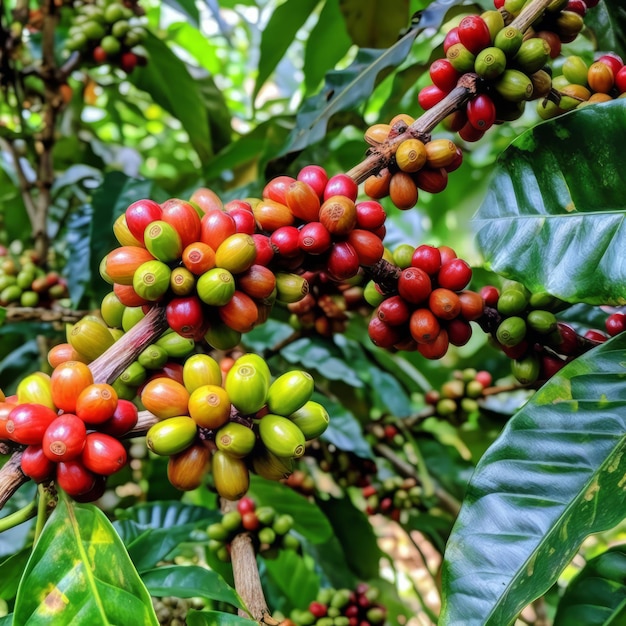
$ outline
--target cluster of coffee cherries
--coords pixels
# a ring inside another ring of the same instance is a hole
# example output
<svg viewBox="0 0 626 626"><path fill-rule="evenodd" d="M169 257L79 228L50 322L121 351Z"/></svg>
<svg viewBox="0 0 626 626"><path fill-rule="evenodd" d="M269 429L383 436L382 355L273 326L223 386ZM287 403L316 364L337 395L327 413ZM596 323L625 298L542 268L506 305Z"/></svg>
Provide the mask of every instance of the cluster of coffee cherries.
<svg viewBox="0 0 626 626"><path fill-rule="evenodd" d="M344 332L351 313L366 315L372 312L363 297L363 276L359 274L348 281L334 281L323 271L317 272L307 271L302 274L309 285L309 293L296 303L287 304L287 309L292 313L288 321L295 329L305 332L314 332L325 337Z"/></svg>
<svg viewBox="0 0 626 626"><path fill-rule="evenodd" d="M265 320L275 301L287 303L301 299L309 290L306 281L295 273L271 271L267 266L274 254L270 247L269 255L260 251L254 236L255 218L250 208L233 207L230 211L223 208L217 196L208 189L200 189L193 193L190 202L172 198L161 205L147 198L132 203L114 224L114 232L121 245L105 256L101 265L101 275L113 285L113 294L122 305L133 307L164 305L169 327L182 336L197 341L204 339L211 345L223 349L237 345L242 334Z"/></svg>
<svg viewBox="0 0 626 626"><path fill-rule="evenodd" d="M145 50L141 45L147 37L147 32L140 16L144 13L136 3L130 5L114 0L98 0L94 2L82 2L75 8L75 12L64 48L69 52L77 51L83 53L86 59L99 66L106 63L118 65L126 74L131 73L138 64L145 64L147 60Z"/></svg>
<svg viewBox="0 0 626 626"><path fill-rule="evenodd" d="M478 371L472 367L454 371L451 379L443 383L439 390L430 390L425 395L425 402L434 407L437 416L456 425L464 423L473 415L477 414L479 407L477 400L483 396L484 390L492 384L492 375L486 370Z"/></svg>
<svg viewBox="0 0 626 626"><path fill-rule="evenodd" d="M34 250L25 250L21 242L15 241L8 247L0 245L0 306L17 305L24 307L32 307L41 306L50 307L56 302L63 301L68 295L67 282L55 271L47 271L40 266L38 256ZM17 255L13 254L12 250L20 251Z"/></svg>
<svg viewBox="0 0 626 626"><path fill-rule="evenodd" d="M328 413L320 403L311 400L315 382L308 373L300 370L288 371L272 381L269 367L259 355L245 354L236 359L223 380L222 369L216 360L206 354L194 354L186 360L182 368L182 380L160 375L150 379L141 389L141 404L159 420L149 430L146 436L148 448L157 455L168 456L168 478L173 485L182 490L198 488L210 468L214 486L219 495L232 501L240 498L248 491L250 470L270 480L279 480L288 476L293 470L293 461L304 454L306 442L321 435L329 423Z"/></svg>
<svg viewBox="0 0 626 626"><path fill-rule="evenodd" d="M118 471L125 465L127 458L125 447L118 439L132 429L137 422L138 414L136 406L131 402L119 399L111 385L95 383L88 365L78 361L66 361L57 366L50 376L42 372L37 372L22 379L18 385L15 396L3 397L0 406L0 439L22 445L21 467L24 474L39 483L52 480L74 499L84 502L92 501L100 497L104 491L107 477Z"/></svg>
<svg viewBox="0 0 626 626"><path fill-rule="evenodd" d="M378 589L365 583L359 583L355 589L342 589L324 588L320 589L315 600L311 602L306 610L295 610L291 612L290 619L283 621L284 626L345 626L378 626L385 623L387 614L386 608L378 602L380 594Z"/></svg>
<svg viewBox="0 0 626 626"><path fill-rule="evenodd" d="M561 74L553 78L552 85L558 98L547 98L537 104L538 114L544 119L548 119L574 109L586 106L590 104L604 102L623 97L626 92L626 68L621 57L614 52L600 55L589 67L583 58L573 55L566 58L561 67Z"/></svg>
<svg viewBox="0 0 626 626"><path fill-rule="evenodd" d="M397 522L402 522L410 510L423 509L423 492L421 486L417 483L416 479L411 477L403 478L399 476L392 476L380 482L363 487L361 494L365 501L365 510L368 515L381 514Z"/></svg>
<svg viewBox="0 0 626 626"><path fill-rule="evenodd" d="M388 196L396 207L402 210L410 209L416 205L420 190L431 193L439 193L447 187L448 173L457 169L462 164L463 154L461 149L448 139L437 139L430 141L423 141L416 137L410 137L400 142L390 163L375 175L370 176L364 183L364 192L375 201ZM404 113L396 116L387 124L379 123L369 127L365 134L366 141L372 146L376 147L408 130L414 119Z"/></svg>
<svg viewBox="0 0 626 626"><path fill-rule="evenodd" d="M469 341L472 333L470 322L482 317L485 303L479 294L466 289L472 277L472 271L467 262L457 256L455 251L447 246L420 245L415 249L405 244L394 251L393 258L400 271L397 283L397 294L384 295L375 285L365 289L365 297L371 305L376 307L368 326L369 335L373 343L383 348L412 351L416 350L426 358L439 359L445 355L450 344L460 347Z"/></svg>
<svg viewBox="0 0 626 626"><path fill-rule="evenodd" d="M381 259L384 252L382 241L386 231L385 224L386 214L381 204L374 201L357 202L358 186L352 178L344 174L338 174L329 178L323 167L316 165L307 165L301 169L295 179L288 176L279 176L271 180L264 188L261 199L251 199L252 210L258 226L279 258L280 264L292 269L324 271L335 281L347 280L357 275L360 266L374 265Z"/></svg>
<svg viewBox="0 0 626 626"><path fill-rule="evenodd" d="M537 379L544 380L549 378L567 363L569 358L582 352L574 330L558 321L554 314L566 306L564 302L544 292L532 294L521 283L507 281L501 290L491 285L485 286L481 290L486 306L495 308L500 317L492 337L496 346L504 352L511 359L511 372L521 384L533 384Z"/></svg>
<svg viewBox="0 0 626 626"><path fill-rule="evenodd" d="M215 554L219 560L226 562L230 561L230 545L235 536L244 533L249 533L258 554L266 558L272 558L276 557L280 549L296 550L300 549L300 542L291 531L294 525L294 518L288 514L279 514L272 506L257 506L254 500L249 497L243 497L237 503L236 509L224 513L220 522L216 522L208 526L206 531L209 538L209 550Z"/></svg>
<svg viewBox="0 0 626 626"><path fill-rule="evenodd" d="M307 456L317 461L319 469L332 477L336 484L340 487L345 488L353 486L362 487L370 484L373 476L378 472L375 461L369 458L360 457L353 452L339 449L334 444L319 440L313 443Z"/></svg>

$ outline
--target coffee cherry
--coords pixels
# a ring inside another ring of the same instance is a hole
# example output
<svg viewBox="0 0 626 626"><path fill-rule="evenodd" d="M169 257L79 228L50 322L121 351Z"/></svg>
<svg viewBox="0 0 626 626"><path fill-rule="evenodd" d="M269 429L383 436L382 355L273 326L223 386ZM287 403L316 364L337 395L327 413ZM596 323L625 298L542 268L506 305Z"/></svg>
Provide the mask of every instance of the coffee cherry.
<svg viewBox="0 0 626 626"><path fill-rule="evenodd" d="M67 412L72 412L76 410L76 400L81 391L93 383L93 376L88 366L82 362L74 361L68 361L58 365L52 373L50 381L51 385L52 399L56 407Z"/></svg>
<svg viewBox="0 0 626 626"><path fill-rule="evenodd" d="M118 401L118 397L116 392L111 385L100 383L95 383L85 388L79 395L76 401L76 414L80 419L89 424L97 424L102 423L110 419L113 415L116 409Z"/></svg>
<svg viewBox="0 0 626 626"><path fill-rule="evenodd" d="M81 453L85 445L86 437L86 432L85 423L75 415L69 413L65 413L53 421L48 427L43 435L42 446L43 452L50 460L55 462L72 460L78 457Z"/></svg>
<svg viewBox="0 0 626 626"><path fill-rule="evenodd" d="M437 59L430 65L429 72L430 77L434 85L442 91L447 93L455 87L461 75L450 63L447 59Z"/></svg>
<svg viewBox="0 0 626 626"><path fill-rule="evenodd" d="M388 349L392 347L404 338L404 331L399 327L390 325L383 321L377 316L373 316L370 320L368 326L368 334L372 343L377 346Z"/></svg>
<svg viewBox="0 0 626 626"><path fill-rule="evenodd" d="M459 298L455 292L448 289L439 287L433 290L429 296L428 305L431 311L440 319L447 320L451 320L458 316L461 310L461 303Z"/></svg>
<svg viewBox="0 0 626 626"><path fill-rule="evenodd" d="M458 36L461 43L472 53L476 54L481 50L491 44L491 35L488 27L483 18L477 15L470 15L463 18L459 24L458 29Z"/></svg>
<svg viewBox="0 0 626 626"><path fill-rule="evenodd" d="M489 129L494 123L496 119L496 107L491 98L485 94L481 94L468 102L466 110L469 123L477 130L483 132Z"/></svg>
<svg viewBox="0 0 626 626"><path fill-rule="evenodd" d="M58 463L56 471L56 483L71 497L84 495L94 487L96 482L96 477L93 473L86 469L82 462L78 460L63 462Z"/></svg>
<svg viewBox="0 0 626 626"><path fill-rule="evenodd" d="M338 174L331 177L328 181L325 187L323 196L324 202L333 196L343 196L355 202L358 194L358 186L355 181L351 177L344 174Z"/></svg>
<svg viewBox="0 0 626 626"><path fill-rule="evenodd" d="M20 461L20 465L23 473L37 483L52 479L55 473L56 465L44 454L42 446L38 445L28 445L23 451Z"/></svg>
<svg viewBox="0 0 626 626"><path fill-rule="evenodd" d="M605 321L606 331L610 336L614 336L626 330L626 314L622 312L617 312L610 315Z"/></svg>
<svg viewBox="0 0 626 626"><path fill-rule="evenodd" d="M410 317L411 311L406 300L399 295L397 296L392 296L384 300L379 306L377 310L377 316L384 322L392 326L399 326L406 323Z"/></svg>
<svg viewBox="0 0 626 626"><path fill-rule="evenodd" d="M421 89L418 95L418 103L425 111L431 108L441 101L448 93L435 85L430 85Z"/></svg>
<svg viewBox="0 0 626 626"><path fill-rule="evenodd" d="M433 342L437 337L440 332L440 325L435 315L428 308L417 308L411 315L409 322L410 333L414 340L419 344L423 344Z"/></svg>
<svg viewBox="0 0 626 626"><path fill-rule="evenodd" d="M415 304L419 304L425 301L429 296L432 290L432 284L430 278L426 272L416 267L411 267L403 269L398 280L398 292L401 297L408 302Z"/></svg>
<svg viewBox="0 0 626 626"><path fill-rule="evenodd" d="M307 183L315 191L319 198L323 198L324 191L328 182L328 175L323 167L316 165L307 165L301 169L297 176L297 180Z"/></svg>
<svg viewBox="0 0 626 626"><path fill-rule="evenodd" d="M449 340L447 331L445 328L441 328L437 336L429 343L418 343L417 349L420 354L426 358L436 360L442 358L447 352L449 345Z"/></svg>
<svg viewBox="0 0 626 626"><path fill-rule="evenodd" d="M44 434L48 427L57 417L57 413L48 407L34 403L23 403L13 407L6 419L5 426L8 436L11 440L24 445L41 445Z"/></svg>
<svg viewBox="0 0 626 626"><path fill-rule="evenodd" d="M109 435L97 432L87 434L84 448L81 455L82 462L85 467L96 474L108 476L118 471L125 465L127 457L126 451L123 445L120 441Z"/></svg>

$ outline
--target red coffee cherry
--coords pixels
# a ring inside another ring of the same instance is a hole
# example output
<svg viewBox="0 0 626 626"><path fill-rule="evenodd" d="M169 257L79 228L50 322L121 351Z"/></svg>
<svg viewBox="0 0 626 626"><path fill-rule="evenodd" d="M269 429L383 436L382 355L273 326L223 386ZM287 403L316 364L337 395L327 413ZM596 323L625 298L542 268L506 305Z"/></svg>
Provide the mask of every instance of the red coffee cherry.
<svg viewBox="0 0 626 626"><path fill-rule="evenodd" d="M472 276L472 271L468 263L462 259L454 258L442 264L441 268L437 276L437 280L440 286L455 291L462 291L469 283Z"/></svg>
<svg viewBox="0 0 626 626"><path fill-rule="evenodd" d="M440 287L432 291L429 297L428 304L431 311L440 319L447 320L451 320L457 317L461 310L461 303L457 294L452 290Z"/></svg>
<svg viewBox="0 0 626 626"><path fill-rule="evenodd" d="M23 450L20 463L22 471L35 482L39 483L53 478L56 467L54 463L44 454L42 446L38 445L29 445Z"/></svg>
<svg viewBox="0 0 626 626"><path fill-rule="evenodd" d="M112 417L99 425L99 431L115 437L119 437L125 434L132 429L136 425L138 418L138 411L136 406L131 401L123 399L118 399L118 403Z"/></svg>
<svg viewBox="0 0 626 626"><path fill-rule="evenodd" d="M323 199L326 200L331 197L337 195L346 197L355 202L358 194L358 185L351 177L345 174L336 174L329 179L324 190Z"/></svg>
<svg viewBox="0 0 626 626"><path fill-rule="evenodd" d="M5 426L9 437L15 442L27 445L37 445L41 444L44 434L49 425L57 418L57 413L48 407L34 403L23 403L12 409L7 418Z"/></svg>
<svg viewBox="0 0 626 626"><path fill-rule="evenodd" d="M182 336L196 341L200 341L206 332L208 323L205 316L202 302L198 296L193 296L174 298L169 301L166 307L166 317L168 325L177 333Z"/></svg>
<svg viewBox="0 0 626 626"><path fill-rule="evenodd" d="M438 248L430 245L422 244L414 250L411 260L411 266L421 269L430 276L436 275L439 271L441 267L441 254Z"/></svg>
<svg viewBox="0 0 626 626"><path fill-rule="evenodd" d="M392 296L384 300L379 306L377 310L377 315L379 319L392 326L398 326L407 322L411 313L408 303L399 295L397 296Z"/></svg>
<svg viewBox="0 0 626 626"><path fill-rule="evenodd" d="M368 326L368 333L371 341L377 346L388 349L393 347L396 344L405 338L405 333L402 327L392 326L383 321L377 316L372 316Z"/></svg>
<svg viewBox="0 0 626 626"><path fill-rule="evenodd" d="M58 485L71 496L79 496L88 492L94 487L96 480L96 476L91 472L78 460L63 462L58 463L56 474L56 481Z"/></svg>
<svg viewBox="0 0 626 626"><path fill-rule="evenodd" d="M449 343L455 346L463 346L468 342L472 334L472 327L468 322L459 318L457 318L449 321L446 327L448 335Z"/></svg>
<svg viewBox="0 0 626 626"><path fill-rule="evenodd" d="M276 253L283 257L289 258L298 254L301 249L299 245L300 232L295 226L282 226L270 234L270 241Z"/></svg>
<svg viewBox="0 0 626 626"><path fill-rule="evenodd" d="M409 322L409 327L410 333L414 340L419 344L432 343L437 337L441 329L439 322L437 318L430 309L423 308L419 308L412 313Z"/></svg>
<svg viewBox="0 0 626 626"><path fill-rule="evenodd" d="M447 59L436 59L431 65L429 69L429 74L433 84L446 93L452 90L456 85L462 74L456 70Z"/></svg>
<svg viewBox="0 0 626 626"><path fill-rule="evenodd" d="M242 524L243 528L249 531L254 531L259 529L260 525L260 521L255 512L253 511L248 511L242 514Z"/></svg>
<svg viewBox="0 0 626 626"><path fill-rule="evenodd" d="M87 435L85 445L81 457L82 464L89 470L96 474L108 476L118 471L125 465L127 458L127 453L122 443L118 440L106 434L98 432L94 432Z"/></svg>
<svg viewBox="0 0 626 626"><path fill-rule="evenodd" d="M499 297L499 290L494 286L490 285L486 285L480 289L479 294L483 299L486 306L492 307L496 307Z"/></svg>
<svg viewBox="0 0 626 626"><path fill-rule="evenodd" d="M242 516L246 513L253 512L256 510L256 505L254 501L250 498L245 496L239 500L237 504L237 509Z"/></svg>
<svg viewBox="0 0 626 626"><path fill-rule="evenodd" d="M356 206L356 224L358 228L373 231L384 225L386 218L386 214L385 210L381 204L374 200L370 200L357 203Z"/></svg>
<svg viewBox="0 0 626 626"><path fill-rule="evenodd" d="M112 417L117 406L118 400L117 393L113 387L104 383L94 383L83 390L79 395L76 404L76 415L85 422L91 424L98 424L106 421Z"/></svg>
<svg viewBox="0 0 626 626"><path fill-rule="evenodd" d="M85 423L77 416L70 413L65 413L58 417L49 425L44 434L42 442L42 448L45 455L52 461L56 462L73 460L80 455L84 447L86 439L86 430Z"/></svg>
<svg viewBox="0 0 626 626"><path fill-rule="evenodd" d="M492 99L488 96L480 93L477 97L469 101L466 108L468 121L476 130L484 132L490 128L494 123L496 119L496 107Z"/></svg>
<svg viewBox="0 0 626 626"><path fill-rule="evenodd" d="M447 352L449 345L448 333L447 333L446 329L442 328L439 333L432 342L426 344L418 342L417 351L426 358L435 360L443 357Z"/></svg>
<svg viewBox="0 0 626 626"><path fill-rule="evenodd" d="M488 27L484 19L478 15L468 15L461 20L458 27L458 36L461 43L472 53L476 54L481 50L491 44L491 35Z"/></svg>
<svg viewBox="0 0 626 626"><path fill-rule="evenodd" d="M612 314L607 318L605 322L606 330L609 335L614 336L626 330L626 314L622 312L617 312Z"/></svg>
<svg viewBox="0 0 626 626"><path fill-rule="evenodd" d="M425 110L430 109L443 99L448 93L435 85L428 85L421 89L418 95L418 104Z"/></svg>
<svg viewBox="0 0 626 626"><path fill-rule="evenodd" d="M421 269L414 267L410 267L402 270L398 282L398 294L405 300L414 304L419 304L425 301L431 293L432 289L431 279L426 272Z"/></svg>
<svg viewBox="0 0 626 626"><path fill-rule="evenodd" d="M311 186L320 198L320 199L324 196L324 191L328 182L328 176L324 168L318 165L307 165L301 169L297 176L297 180L304 182Z"/></svg>
<svg viewBox="0 0 626 626"><path fill-rule="evenodd" d="M451 46L461 42L459 36L459 32L458 27L454 27L447 33L444 39L443 45L443 49L444 55Z"/></svg>

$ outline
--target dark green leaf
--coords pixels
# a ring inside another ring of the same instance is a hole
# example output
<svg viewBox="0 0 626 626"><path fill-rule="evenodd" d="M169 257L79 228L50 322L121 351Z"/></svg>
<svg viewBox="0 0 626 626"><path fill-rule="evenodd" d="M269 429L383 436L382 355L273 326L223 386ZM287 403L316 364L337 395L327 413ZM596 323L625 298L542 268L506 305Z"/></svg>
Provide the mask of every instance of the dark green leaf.
<svg viewBox="0 0 626 626"><path fill-rule="evenodd" d="M22 577L15 604L15 622L24 625L59 623L120 624L143 624L158 625L150 598L117 534L104 514L93 505L77 505L62 497L43 530Z"/></svg>
<svg viewBox="0 0 626 626"><path fill-rule="evenodd" d="M548 589L566 566L587 535L610 528L623 519L626 502L623 481L626 470L626 403L621 392L626 371L626 337L623 333L573 361L546 383L508 423L503 432L480 461L468 487L466 498L447 546L443 570L444 602L441 619L446 623L461 623L469 625L504 626L510 623L521 609Z"/></svg>
<svg viewBox="0 0 626 626"><path fill-rule="evenodd" d="M604 626L610 624L614 626L623 623L626 618L626 553L624 545L618 545L590 560L570 583L560 600L554 620L554 626Z"/></svg>
<svg viewBox="0 0 626 626"><path fill-rule="evenodd" d="M347 33L337 2L331 0L327 0L320 12L318 20L312 29L307 40L304 58L304 64L303 68L307 93L313 92L323 79L326 72L333 68L338 61L345 55L352 43Z"/></svg>
<svg viewBox="0 0 626 626"><path fill-rule="evenodd" d="M409 0L401 0L390 3L385 0L339 0L339 5L346 23L347 28L353 42L360 47L375 48L386 48L393 44L398 38L400 31L408 26L409 18Z"/></svg>
<svg viewBox="0 0 626 626"><path fill-rule="evenodd" d="M150 94L154 101L180 121L201 161L209 159L214 152L209 131L208 112L194 79L190 74L186 66L163 41L150 33L144 44L150 59L146 66L137 68L128 77L138 88Z"/></svg>
<svg viewBox="0 0 626 626"><path fill-rule="evenodd" d="M187 626L250 626L250 620L231 614L215 611L197 611L191 608L186 617Z"/></svg>
<svg viewBox="0 0 626 626"><path fill-rule="evenodd" d="M364 513L355 507L349 498L336 499L336 497L320 502L320 507L333 525L334 533L342 546L347 564L357 577L363 580L374 578L379 575L379 563L382 553L377 544L377 538L372 526Z"/></svg>
<svg viewBox="0 0 626 626"><path fill-rule="evenodd" d="M327 540L332 534L332 528L328 520L318 506L282 483L266 480L252 473L251 477L250 496L257 501L258 505L266 505L273 506L278 513L291 515L294 519L294 530L313 543L321 543Z"/></svg>
<svg viewBox="0 0 626 626"><path fill-rule="evenodd" d="M275 9L263 31L260 46L260 57L258 67L258 72L253 95L254 99L265 82L271 75L293 41L298 31L303 25L317 4L319 0L287 0Z"/></svg>
<svg viewBox="0 0 626 626"><path fill-rule="evenodd" d="M68 221L66 239L69 254L67 265L64 269L64 274L67 279L68 287L73 301L77 306L93 282L91 274L91 227L93 220L93 207L89 205L83 205L77 210L72 212ZM98 274L97 281L102 280Z"/></svg>
<svg viewBox="0 0 626 626"><path fill-rule="evenodd" d="M626 205L623 192L623 146L626 141L625 102L621 99L598 106L588 107L539 125L520 136L502 155L487 196L476 217L477 240L491 269L505 276L521 281L532 291L547 291L567 301L594 304L626 304L623 288L626 279L626 266L621 261L626 244L626 231L623 227Z"/></svg>
<svg viewBox="0 0 626 626"><path fill-rule="evenodd" d="M604 0L591 10L586 13L585 18L585 25L589 27L593 32L597 40L597 49L601 51L618 53L623 59L626 55L626 8L620 3L613 0Z"/></svg>
<svg viewBox="0 0 626 626"><path fill-rule="evenodd" d="M182 598L201 597L226 602L238 608L244 608L243 602L234 589L230 587L218 573L195 565L176 565L155 568L142 573L142 579L151 595L156 597L171 596Z"/></svg>
<svg viewBox="0 0 626 626"><path fill-rule="evenodd" d="M290 337L295 331L290 325L270 318L263 324L258 325L250 332L245 334L243 341L244 345L251 351L262 354L265 350L270 350L276 345Z"/></svg>
<svg viewBox="0 0 626 626"><path fill-rule="evenodd" d="M314 393L314 399L324 405L330 416L330 422L326 431L322 434L321 439L329 442L335 445L338 449L351 452L362 458L374 459L374 456L370 445L363 435L363 430L360 424L353 414L340 403Z"/></svg>
<svg viewBox="0 0 626 626"><path fill-rule="evenodd" d="M350 569L347 565L343 552L342 545L336 537L332 536L323 544L310 544L305 542L304 547L305 553L313 558L317 566L322 573L327 584L336 588L351 588L355 586L359 579Z"/></svg>
<svg viewBox="0 0 626 626"><path fill-rule="evenodd" d="M138 570L143 572L154 567L181 543L189 539L191 532L198 526L217 521L218 514L199 506L185 504L177 501L170 502L157 502L141 505L117 512L119 518L115 525L126 544L130 555Z"/></svg>
<svg viewBox="0 0 626 626"><path fill-rule="evenodd" d="M13 599L17 593L19 581L25 568L31 552L31 548L26 548L7 558L0 563L0 598L7 600Z"/></svg>
<svg viewBox="0 0 626 626"><path fill-rule="evenodd" d="M280 592L282 604L281 611L285 612L285 604L289 606L290 610L294 608L306 609L311 601L315 599L320 586L319 576L307 564L304 558L292 550L280 550L278 556L273 559L265 559L265 566L269 575Z"/></svg>
<svg viewBox="0 0 626 626"><path fill-rule="evenodd" d="M281 354L288 362L301 364L307 370L313 369L319 371L326 379L343 381L347 384L357 388L363 387L363 383L354 370L340 358L339 350L331 344L323 343L318 340L314 341L306 336L293 342L281 350Z"/></svg>
<svg viewBox="0 0 626 626"><path fill-rule="evenodd" d="M13 624L13 615L12 613L10 614L5 616L1 618L0 619L0 626L12 626Z"/></svg>

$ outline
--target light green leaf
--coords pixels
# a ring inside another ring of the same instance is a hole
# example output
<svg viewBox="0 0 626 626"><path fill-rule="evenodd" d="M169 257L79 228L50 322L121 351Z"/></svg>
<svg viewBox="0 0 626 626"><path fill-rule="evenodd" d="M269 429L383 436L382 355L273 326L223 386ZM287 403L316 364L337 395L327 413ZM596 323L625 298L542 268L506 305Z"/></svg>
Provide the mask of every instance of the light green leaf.
<svg viewBox="0 0 626 626"><path fill-rule="evenodd" d="M183 566L175 565L155 568L142 573L142 579L151 595L156 597L171 596L182 598L201 597L226 602L238 608L245 609L243 602L234 589L230 587L218 573L196 565Z"/></svg>
<svg viewBox="0 0 626 626"><path fill-rule="evenodd" d="M622 333L573 361L547 382L508 423L503 432L479 462L468 487L465 500L446 549L443 573L444 602L441 620L447 625L480 626L506 626L530 602L550 588L587 535L608 529L623 520L626 507L624 480L626 473L626 398L624 392L626 373L626 333Z"/></svg>
<svg viewBox="0 0 626 626"><path fill-rule="evenodd" d="M62 494L56 509L49 518L30 558L20 583L15 606L14 621L23 626L58 624L107 624L159 625L150 598L116 532L104 514L94 506L75 504Z"/></svg>
<svg viewBox="0 0 626 626"><path fill-rule="evenodd" d="M248 619L243 618L236 615L215 611L197 611L191 608L187 615L186 620L187 626L251 626L252 622Z"/></svg>
<svg viewBox="0 0 626 626"><path fill-rule="evenodd" d="M478 243L491 270L524 283L532 291L546 291L567 301L594 304L625 304L626 265L623 252L626 248L626 203L623 191L624 154L622 147L626 141L626 101L620 99L600 105L586 107L537 126L520 136L502 155L487 195L474 220Z"/></svg>
<svg viewBox="0 0 626 626"><path fill-rule="evenodd" d="M303 25L317 4L319 0L287 0L275 9L263 31L260 46L260 57L258 67L258 73L253 94L254 99L265 82L271 75L293 41L298 31Z"/></svg>

